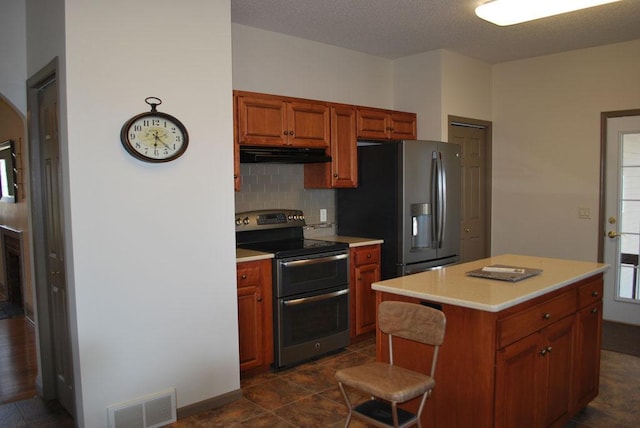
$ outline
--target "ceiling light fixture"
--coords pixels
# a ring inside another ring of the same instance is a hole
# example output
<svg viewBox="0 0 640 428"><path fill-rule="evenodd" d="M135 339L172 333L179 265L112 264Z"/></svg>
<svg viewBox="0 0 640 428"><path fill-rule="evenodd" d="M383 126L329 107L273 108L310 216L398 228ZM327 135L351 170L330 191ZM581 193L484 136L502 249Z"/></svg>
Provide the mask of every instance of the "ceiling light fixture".
<svg viewBox="0 0 640 428"><path fill-rule="evenodd" d="M476 16L500 26L506 26L533 20L600 5L615 2L621 0L494 0L478 6L475 10Z"/></svg>

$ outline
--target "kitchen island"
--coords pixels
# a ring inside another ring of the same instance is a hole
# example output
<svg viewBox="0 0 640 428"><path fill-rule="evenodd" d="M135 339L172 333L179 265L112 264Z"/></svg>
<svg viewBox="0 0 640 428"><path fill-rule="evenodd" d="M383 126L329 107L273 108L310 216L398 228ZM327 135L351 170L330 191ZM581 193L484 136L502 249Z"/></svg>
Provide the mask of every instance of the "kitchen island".
<svg viewBox="0 0 640 428"><path fill-rule="evenodd" d="M561 426L598 394L603 273L609 266L599 263L515 255L503 255L435 270L374 283L377 304L386 300L399 300L425 304L443 310L447 319L447 328L444 342L440 349L436 374L436 387L423 415L423 425L439 427L532 427ZM429 369L431 350L426 346L399 339L394 344L394 359L396 364L426 373ZM493 265L503 265L543 270L540 274L517 282L511 282L469 277L466 272ZM377 359L388 362L387 339L377 330ZM414 401L405 406L414 411L418 404Z"/></svg>

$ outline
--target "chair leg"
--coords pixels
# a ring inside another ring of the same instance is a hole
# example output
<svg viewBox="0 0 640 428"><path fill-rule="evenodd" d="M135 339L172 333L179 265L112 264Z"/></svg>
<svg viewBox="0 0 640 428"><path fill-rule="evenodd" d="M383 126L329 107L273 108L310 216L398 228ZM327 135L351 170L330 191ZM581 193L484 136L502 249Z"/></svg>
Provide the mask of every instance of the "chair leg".
<svg viewBox="0 0 640 428"><path fill-rule="evenodd" d="M344 427L348 428L352 415L352 406L347 394L341 382L338 382L339 387L347 405L347 407L349 411Z"/></svg>
<svg viewBox="0 0 640 428"><path fill-rule="evenodd" d="M391 402L392 408L392 412L393 426L396 428L400 427L399 426L399 424L397 412L397 404L394 400L394 402Z"/></svg>

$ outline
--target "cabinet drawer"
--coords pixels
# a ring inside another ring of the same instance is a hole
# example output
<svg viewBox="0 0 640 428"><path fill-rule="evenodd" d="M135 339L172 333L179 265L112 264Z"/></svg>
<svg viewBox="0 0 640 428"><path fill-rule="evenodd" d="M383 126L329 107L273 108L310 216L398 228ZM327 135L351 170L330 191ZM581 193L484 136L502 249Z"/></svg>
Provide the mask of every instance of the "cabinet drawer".
<svg viewBox="0 0 640 428"><path fill-rule="evenodd" d="M354 258L353 262L355 266L358 266L375 263L379 263L380 259L380 247L376 245L377 246L368 246L355 249L354 254Z"/></svg>
<svg viewBox="0 0 640 428"><path fill-rule="evenodd" d="M240 287L245 286L248 284L254 284L260 281L261 277L261 267L258 265L254 266L245 266L247 267L238 266L237 271L237 286Z"/></svg>
<svg viewBox="0 0 640 428"><path fill-rule="evenodd" d="M603 293L603 281L601 277L583 285L578 288L578 307L581 308L589 305L598 301L602 299Z"/></svg>
<svg viewBox="0 0 640 428"><path fill-rule="evenodd" d="M574 289L559 296L543 302L521 312L498 321L498 348L501 348L515 341L547 326L576 311L576 291Z"/></svg>

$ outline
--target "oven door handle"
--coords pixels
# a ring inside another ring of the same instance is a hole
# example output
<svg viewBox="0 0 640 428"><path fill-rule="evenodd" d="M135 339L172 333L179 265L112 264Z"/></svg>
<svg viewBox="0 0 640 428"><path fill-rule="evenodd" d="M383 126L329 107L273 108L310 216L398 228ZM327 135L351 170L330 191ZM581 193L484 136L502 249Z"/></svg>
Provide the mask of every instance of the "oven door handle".
<svg viewBox="0 0 640 428"><path fill-rule="evenodd" d="M346 289L317 296L295 299L293 300L283 301L284 306L293 306L308 303L320 301L340 296L349 293L349 289Z"/></svg>
<svg viewBox="0 0 640 428"><path fill-rule="evenodd" d="M348 254L340 254L332 256L325 257L315 258L291 261L283 262L280 264L285 267L298 266L305 265L309 265L345 259L348 257Z"/></svg>

